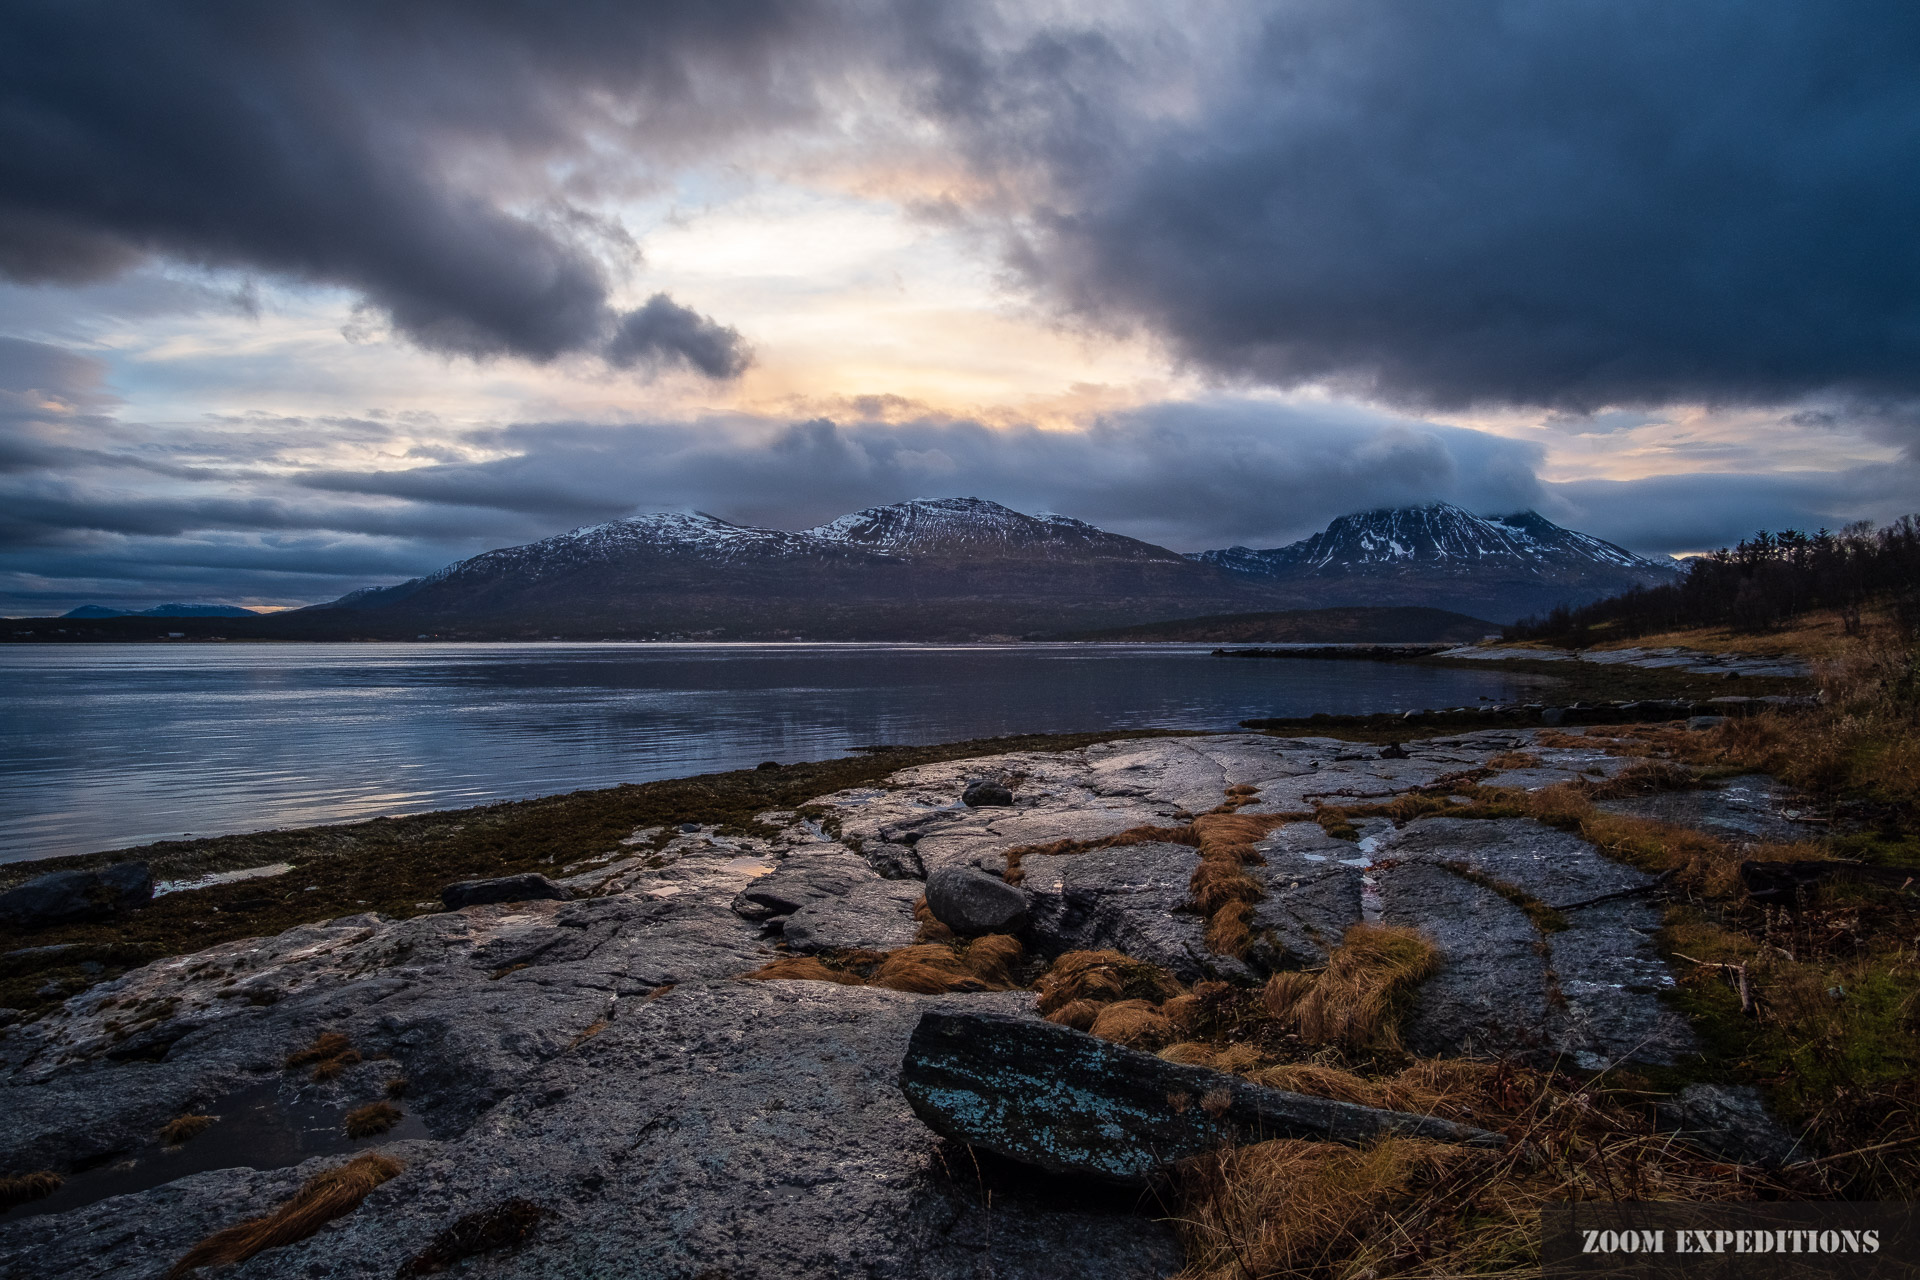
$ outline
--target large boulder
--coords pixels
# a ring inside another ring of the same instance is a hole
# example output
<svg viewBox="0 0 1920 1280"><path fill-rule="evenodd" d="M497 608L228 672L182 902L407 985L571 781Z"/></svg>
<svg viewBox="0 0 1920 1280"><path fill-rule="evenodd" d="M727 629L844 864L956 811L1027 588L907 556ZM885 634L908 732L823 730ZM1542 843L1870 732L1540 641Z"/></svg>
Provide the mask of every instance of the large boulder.
<svg viewBox="0 0 1920 1280"><path fill-rule="evenodd" d="M57 872L35 878L0 895L0 923L20 930L105 919L150 902L154 883L147 862L123 862L96 869Z"/></svg>
<svg viewBox="0 0 1920 1280"><path fill-rule="evenodd" d="M1026 926L1028 914L1027 897L1021 889L967 867L949 866L933 873L926 882L927 907L936 919L957 934L968 936L992 933L1017 933Z"/></svg>
<svg viewBox="0 0 1920 1280"><path fill-rule="evenodd" d="M444 907L450 911L476 905L538 900L569 901L573 896L568 889L537 873L526 873L505 877L457 882L444 887L441 896Z"/></svg>
<svg viewBox="0 0 1920 1280"><path fill-rule="evenodd" d="M1502 1136L1428 1116L1382 1110L1256 1086L1226 1073L1175 1063L1030 1016L936 1010L921 1015L902 1065L899 1083L917 1117L941 1135L1056 1173L1083 1175L1123 1184L1142 1185L1166 1165L1237 1143L1287 1137L1360 1143L1387 1134L1488 1147L1503 1146Z"/></svg>

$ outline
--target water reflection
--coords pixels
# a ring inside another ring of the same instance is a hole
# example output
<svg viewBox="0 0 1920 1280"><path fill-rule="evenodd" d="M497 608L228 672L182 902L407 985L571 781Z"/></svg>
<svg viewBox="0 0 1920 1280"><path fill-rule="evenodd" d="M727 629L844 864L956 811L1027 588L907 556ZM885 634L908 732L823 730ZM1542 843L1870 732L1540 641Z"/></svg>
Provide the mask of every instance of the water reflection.
<svg viewBox="0 0 1920 1280"><path fill-rule="evenodd" d="M831 757L855 745L928 743L1004 734L1140 727L1230 728L1243 718L1459 705L1523 696L1526 681L1497 671L1433 669L1373 662L1221 660L1202 646L673 645L666 644L0 645L0 861L125 846L191 833L204 835L411 812L783 761Z"/></svg>

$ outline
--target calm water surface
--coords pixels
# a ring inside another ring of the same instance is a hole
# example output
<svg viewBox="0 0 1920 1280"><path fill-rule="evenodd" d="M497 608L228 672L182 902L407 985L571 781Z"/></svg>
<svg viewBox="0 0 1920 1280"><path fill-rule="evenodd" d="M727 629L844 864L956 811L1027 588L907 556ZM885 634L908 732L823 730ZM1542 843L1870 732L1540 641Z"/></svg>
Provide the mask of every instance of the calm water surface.
<svg viewBox="0 0 1920 1280"><path fill-rule="evenodd" d="M1242 718L1441 707L1518 698L1535 685L1497 671L1460 671L1355 661L1213 659L1207 646L1075 645L971 646L757 644L413 644L0 645L0 862L121 847L157 840L408 813L755 765L832 757L856 745L933 743L1003 734L1147 727L1230 729Z"/></svg>

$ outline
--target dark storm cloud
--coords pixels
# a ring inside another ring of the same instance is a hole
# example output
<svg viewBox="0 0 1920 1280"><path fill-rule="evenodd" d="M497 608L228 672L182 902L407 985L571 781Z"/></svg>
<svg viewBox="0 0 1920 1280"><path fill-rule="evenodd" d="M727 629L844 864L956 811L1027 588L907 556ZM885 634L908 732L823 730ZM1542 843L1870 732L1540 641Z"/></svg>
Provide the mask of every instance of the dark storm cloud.
<svg viewBox="0 0 1920 1280"><path fill-rule="evenodd" d="M0 34L0 272L19 280L67 283L110 275L151 252L354 288L417 344L474 357L508 353L539 361L614 343L618 363L680 361L719 377L738 373L745 357L736 336L674 303L621 316L610 305L606 251L624 247L562 199L596 141L669 156L732 130L805 116L811 101L807 80L782 68L828 26L807 3L736 0L702 4L408 0L384 4L169 2L28 2L9 6Z"/></svg>
<svg viewBox="0 0 1920 1280"><path fill-rule="evenodd" d="M1862 467L1836 472L1799 472L1753 475L1725 474L1668 475L1629 481L1592 480L1549 485L1542 512L1563 523L1639 551L1684 553L1730 546L1763 530L1838 530L1862 518L1884 523L1914 511L1914 495L1920 492L1920 467L1902 465Z"/></svg>
<svg viewBox="0 0 1920 1280"><path fill-rule="evenodd" d="M1820 388L1910 399L1920 388L1920 8L1888 0L1827 6L1790 0L1568 0L1564 3L1301 0L1264 9L1239 58L1198 51L1192 104L1162 111L1148 81L1092 54L1035 64L1030 46L951 74L959 85L989 88L940 100L980 163L1026 184L1014 261L1037 288L1096 325L1144 325L1200 367L1278 384L1320 381L1414 405L1512 404L1579 410L1676 400L1784 404ZM1040 111L1004 111L1023 85L1048 104Z"/></svg>

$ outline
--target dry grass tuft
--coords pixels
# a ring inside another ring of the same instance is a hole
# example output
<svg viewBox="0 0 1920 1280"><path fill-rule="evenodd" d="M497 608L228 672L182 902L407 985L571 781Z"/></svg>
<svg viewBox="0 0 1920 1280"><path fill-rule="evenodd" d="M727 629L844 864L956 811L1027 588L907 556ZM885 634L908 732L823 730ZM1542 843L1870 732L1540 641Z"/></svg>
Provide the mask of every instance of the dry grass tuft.
<svg viewBox="0 0 1920 1280"><path fill-rule="evenodd" d="M1163 1059L1184 1065L1206 1066L1211 1064L1216 1052L1213 1046L1200 1042L1186 1041L1170 1045L1160 1050L1158 1056Z"/></svg>
<svg viewBox="0 0 1920 1280"><path fill-rule="evenodd" d="M972 975L992 987L1007 989L1015 985L1013 969L1023 956L1023 947L1017 939L1009 935L993 934L978 937L968 942L960 952L961 961Z"/></svg>
<svg viewBox="0 0 1920 1280"><path fill-rule="evenodd" d="M745 979L762 980L776 980L789 979L826 982L857 986L866 985L865 979L856 973L829 967L816 956L780 956L754 972L742 975Z"/></svg>
<svg viewBox="0 0 1920 1280"><path fill-rule="evenodd" d="M1234 902L1222 907L1211 916L1203 936L1208 948L1216 954L1242 957L1253 940L1251 930L1252 904L1245 902Z"/></svg>
<svg viewBox="0 0 1920 1280"><path fill-rule="evenodd" d="M407 1077L393 1077L384 1082L384 1094L391 1099L399 1099L405 1096L409 1085Z"/></svg>
<svg viewBox="0 0 1920 1280"><path fill-rule="evenodd" d="M1088 1029L1094 1036L1130 1047L1151 1051L1160 1048L1174 1037L1174 1029L1170 1021L1148 1000L1134 999L1109 1004L1102 1008Z"/></svg>
<svg viewBox="0 0 1920 1280"><path fill-rule="evenodd" d="M357 1050L349 1049L342 1053L315 1064L311 1074L314 1081L323 1082L337 1078L346 1068L362 1061L362 1057Z"/></svg>
<svg viewBox="0 0 1920 1280"><path fill-rule="evenodd" d="M1595 799L1626 797L1695 789L1703 785L1690 770L1666 760L1641 760L1608 780L1584 781L1573 784Z"/></svg>
<svg viewBox="0 0 1920 1280"><path fill-rule="evenodd" d="M285 1060L285 1068L292 1069L336 1057L352 1048L348 1037L339 1032L324 1032L317 1036L313 1044L304 1049L289 1052Z"/></svg>
<svg viewBox="0 0 1920 1280"><path fill-rule="evenodd" d="M0 1212L51 1195L64 1184L64 1178L56 1172L43 1170L16 1176L0 1177Z"/></svg>
<svg viewBox="0 0 1920 1280"><path fill-rule="evenodd" d="M938 943L950 944L958 941L958 936L950 928L933 916L924 896L914 903L913 915L918 925L914 942L927 944ZM1016 864L1009 854L1009 874L1008 883L1019 884L1019 879L1011 876Z"/></svg>
<svg viewBox="0 0 1920 1280"><path fill-rule="evenodd" d="M398 1161L370 1152L312 1178L272 1214L218 1232L197 1244L167 1272L167 1280L178 1280L200 1267L236 1264L268 1249L295 1243L312 1235L328 1222L352 1212L372 1190L399 1174L404 1166Z"/></svg>
<svg viewBox="0 0 1920 1280"><path fill-rule="evenodd" d="M1269 981L1263 997L1270 1015L1297 1031L1309 1043L1337 1045L1350 1050L1399 1048L1397 1021L1404 1001L1416 986L1438 967L1439 955L1434 945L1412 928L1360 924L1349 928L1341 945L1332 952L1326 969L1318 974L1291 972L1279 974Z"/></svg>
<svg viewBox="0 0 1920 1280"><path fill-rule="evenodd" d="M1111 950L1091 951L1064 952L1035 985L1041 1014L1048 1015L1078 1000L1101 1005L1129 999L1143 999L1156 1004L1186 993L1184 987L1163 969Z"/></svg>
<svg viewBox="0 0 1920 1280"><path fill-rule="evenodd" d="M974 975L953 947L937 944L918 944L890 952L869 978L869 984L899 991L932 994L955 992L978 992L990 989L989 985Z"/></svg>
<svg viewBox="0 0 1920 1280"><path fill-rule="evenodd" d="M1221 861L1203 861L1194 871L1189 884L1189 903L1209 917L1228 904L1256 902L1263 896L1260 886L1236 863Z"/></svg>
<svg viewBox="0 0 1920 1280"><path fill-rule="evenodd" d="M318 1035L314 1043L306 1048L289 1053L285 1060L286 1068L293 1069L313 1063L312 1079L317 1082L325 1082L336 1078L348 1067L362 1061L362 1055L353 1048L345 1035L337 1032L325 1032Z"/></svg>
<svg viewBox="0 0 1920 1280"><path fill-rule="evenodd" d="M1082 1031L1089 1031L1104 1006L1096 1002L1082 999L1071 1001L1045 1014L1048 1021Z"/></svg>
<svg viewBox="0 0 1920 1280"><path fill-rule="evenodd" d="M388 1131L403 1118L403 1113L389 1102L376 1101L349 1112L345 1118L345 1129L348 1137L356 1139L376 1135Z"/></svg>
<svg viewBox="0 0 1920 1280"><path fill-rule="evenodd" d="M161 1128L159 1135L163 1142L171 1146L181 1145L203 1132L215 1122L218 1117L204 1114L187 1114L175 1118Z"/></svg>
<svg viewBox="0 0 1920 1280"><path fill-rule="evenodd" d="M1538 768L1543 764L1537 755L1521 751L1512 751L1496 755L1486 760L1485 767L1494 771L1502 771Z"/></svg>

